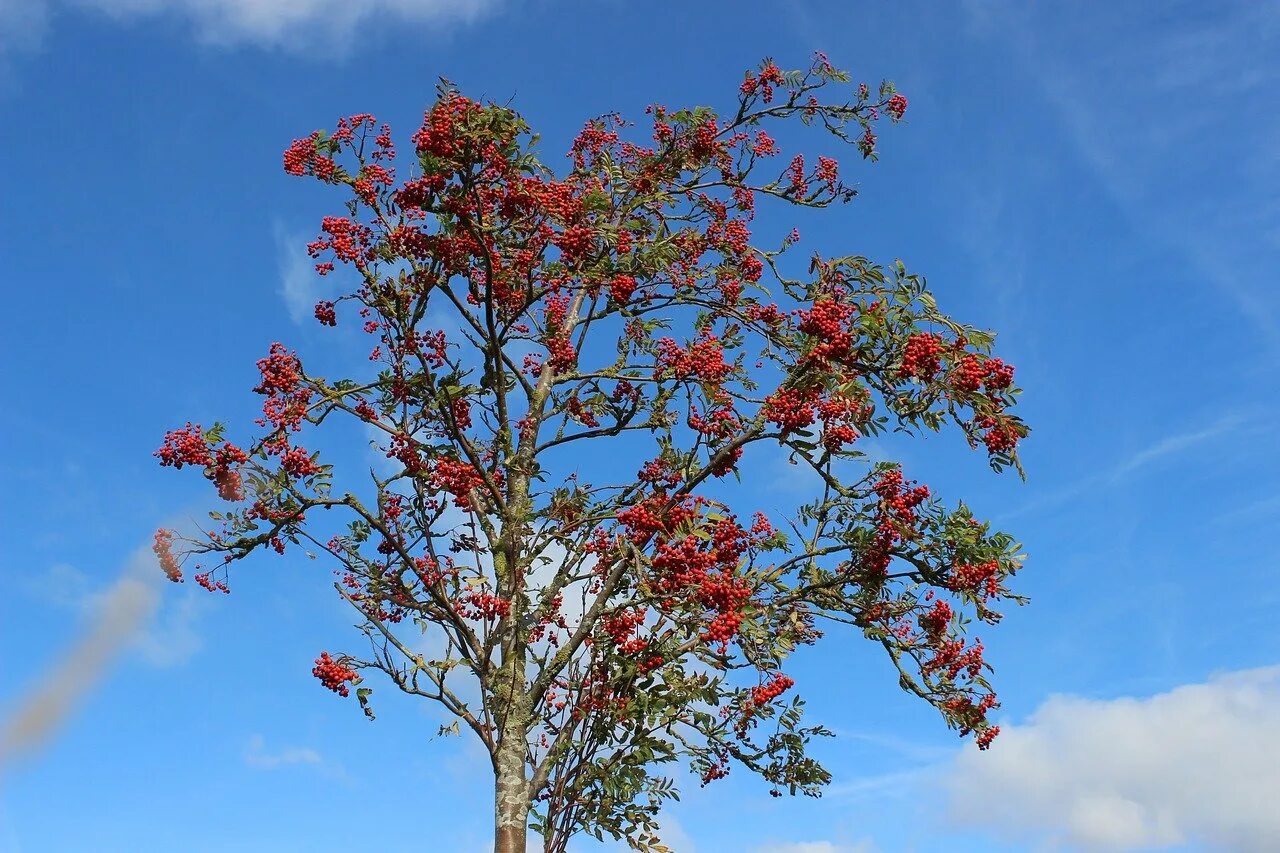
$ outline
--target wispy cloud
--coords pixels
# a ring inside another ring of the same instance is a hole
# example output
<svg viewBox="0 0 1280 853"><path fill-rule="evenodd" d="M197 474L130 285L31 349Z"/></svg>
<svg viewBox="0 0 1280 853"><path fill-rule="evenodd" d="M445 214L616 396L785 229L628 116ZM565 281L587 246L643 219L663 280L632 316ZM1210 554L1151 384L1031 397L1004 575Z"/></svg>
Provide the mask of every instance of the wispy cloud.
<svg viewBox="0 0 1280 853"><path fill-rule="evenodd" d="M1058 506L1099 487L1113 488L1125 483L1145 468L1213 441L1256 427L1241 413L1232 412L1204 427L1194 428L1156 439L1094 474L1069 483L1023 503L1016 509L1002 515L1000 521Z"/></svg>
<svg viewBox="0 0 1280 853"><path fill-rule="evenodd" d="M971 747L962 752L944 776L955 821L1055 844L1065 843L1089 850L1131 850L1190 843L1216 849L1268 851L1280 835L1280 813L1274 807L1270 793L1280 789L1280 666L1224 674L1147 698L1087 699L1063 695L1048 699L1024 725L1005 726L996 748L984 754Z"/></svg>
<svg viewBox="0 0 1280 853"><path fill-rule="evenodd" d="M878 849L874 843L868 840L863 840L849 844L821 840L819 841L790 842L766 844L755 849L755 853L873 853Z"/></svg>
<svg viewBox="0 0 1280 853"><path fill-rule="evenodd" d="M40 44L48 28L48 9L45 0L0 0L0 58L8 52L32 49Z"/></svg>
<svg viewBox="0 0 1280 853"><path fill-rule="evenodd" d="M1163 438L1134 453L1111 470L1109 479L1114 483L1121 481L1134 472L1167 457L1181 453L1201 444L1221 437L1238 430L1246 420L1238 414L1232 413L1202 429L1192 430Z"/></svg>
<svg viewBox="0 0 1280 853"><path fill-rule="evenodd" d="M279 292L294 323L301 324L313 316L314 306L321 299L317 296L316 288L319 277L315 270L315 261L310 258L306 250L307 238L287 230L283 225L277 223L274 227L279 280Z"/></svg>
<svg viewBox="0 0 1280 853"><path fill-rule="evenodd" d="M1121 4L1100 15L1078 15L1060 7L991 0L964 4L973 30L995 36L1012 49L1024 72L1039 84L1084 162L1096 173L1100 185L1139 231L1150 235L1181 255L1204 280L1229 297L1272 346L1280 345L1280 308L1273 286L1280 213L1272 189L1280 178L1280 163L1270 142L1280 131L1280 118L1268 106L1280 76L1274 57L1280 42L1280 17L1271 3L1222 3L1200 14L1171 15L1151 4Z"/></svg>
<svg viewBox="0 0 1280 853"><path fill-rule="evenodd" d="M318 765L323 763L323 759L319 752L309 747L289 747L273 752L266 750L265 739L261 734L254 734L249 740L244 756L245 763L257 769L270 770L292 765Z"/></svg>
<svg viewBox="0 0 1280 853"><path fill-rule="evenodd" d="M829 796L841 798L862 800L876 797L896 797L915 789L926 783L936 771L935 765L920 765L907 769L887 773L864 776L836 782L830 785L825 793Z"/></svg>
<svg viewBox="0 0 1280 853"><path fill-rule="evenodd" d="M342 55L353 48L357 35L365 31L372 20L397 23L439 31L476 20L497 6L497 0L327 0L61 0L0 0L0 46L17 45L28 48L38 45L46 32L51 12L59 8L69 12L94 13L121 22L160 18L175 18L188 25L197 41L215 45L247 45L298 52L320 47Z"/></svg>

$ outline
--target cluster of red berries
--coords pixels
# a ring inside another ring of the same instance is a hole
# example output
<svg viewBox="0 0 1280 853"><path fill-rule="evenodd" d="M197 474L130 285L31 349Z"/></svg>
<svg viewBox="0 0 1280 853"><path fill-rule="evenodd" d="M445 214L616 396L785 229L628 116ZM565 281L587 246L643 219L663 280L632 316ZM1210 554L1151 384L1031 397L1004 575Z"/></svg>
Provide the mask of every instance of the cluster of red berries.
<svg viewBox="0 0 1280 853"><path fill-rule="evenodd" d="M570 153L574 159L575 168L581 169L586 168L588 157L595 158L608 146L615 144L619 141L619 136L616 131L608 129L600 119L588 121L574 140L571 146Z"/></svg>
<svg viewBox="0 0 1280 853"><path fill-rule="evenodd" d="M918 617L919 623L927 638L933 642L938 642L946 631L955 613L948 602L936 598L931 609L923 613Z"/></svg>
<svg viewBox="0 0 1280 853"><path fill-rule="evenodd" d="M703 787L713 781L726 777L729 772L728 756L720 756L716 762L711 765L701 778Z"/></svg>
<svg viewBox="0 0 1280 853"><path fill-rule="evenodd" d="M992 358L985 363L986 372L985 385L989 391L1008 389L1012 384L1014 376L1014 367L1007 364L998 358Z"/></svg>
<svg viewBox="0 0 1280 853"><path fill-rule="evenodd" d="M430 175L407 181L396 191L394 198L396 205L408 212L424 209L430 207L432 198L446 187L447 179L442 175Z"/></svg>
<svg viewBox="0 0 1280 853"><path fill-rule="evenodd" d="M393 458L404 464L407 475L414 476L426 471L426 463L418 450L418 443L410 436L400 431L392 435L390 444L385 454L387 458Z"/></svg>
<svg viewBox="0 0 1280 853"><path fill-rule="evenodd" d="M470 463L460 460L438 459L431 473L432 486L454 495L455 505L464 510L472 510L471 492L484 484L484 476Z"/></svg>
<svg viewBox="0 0 1280 853"><path fill-rule="evenodd" d="M952 369L950 380L951 386L962 393L974 393L980 388L988 373L984 366L975 355L967 354Z"/></svg>
<svg viewBox="0 0 1280 853"><path fill-rule="evenodd" d="M655 377L668 374L680 380L694 379L701 382L717 385L723 382L732 368L724 360L724 353L722 345L717 337L708 335L701 337L686 349L682 348L671 338L662 338L657 342L658 352Z"/></svg>
<svg viewBox="0 0 1280 853"><path fill-rule="evenodd" d="M356 672L331 657L328 652L322 652L320 656L316 659L312 674L319 679L325 687L344 697L350 695L346 684L355 680L359 677Z"/></svg>
<svg viewBox="0 0 1280 853"><path fill-rule="evenodd" d="M771 102L774 96L774 87L784 85L785 79L780 68L772 62L767 62L762 68L758 77L748 71L745 79L740 88L742 95L752 96L758 91L765 103Z"/></svg>
<svg viewBox="0 0 1280 853"><path fill-rule="evenodd" d="M752 304L747 306L744 312L748 318L755 322L759 322L774 328L780 327L786 318L775 303L767 305Z"/></svg>
<svg viewBox="0 0 1280 853"><path fill-rule="evenodd" d="M1011 423L1004 419L994 416L987 415L977 418L974 422L974 427L986 431L983 435L983 441L989 452L994 453L1006 452L1015 448L1021 437Z"/></svg>
<svg viewBox="0 0 1280 853"><path fill-rule="evenodd" d="M163 528L157 530L154 537L153 550L159 561L161 569L170 581L179 583L183 581L182 573L172 549L174 535L172 531Z"/></svg>
<svg viewBox="0 0 1280 853"><path fill-rule="evenodd" d="M185 427L167 432L164 438L164 443L153 455L159 458L162 466L171 466L179 469L185 464L207 466L212 463L212 455L203 435L202 427L188 423Z"/></svg>
<svg viewBox="0 0 1280 853"><path fill-rule="evenodd" d="M618 274L611 279L609 287L609 294L614 303L618 305L627 305L638 286L634 277L626 274ZM620 232L619 237L621 243L621 236L628 232Z"/></svg>
<svg viewBox="0 0 1280 853"><path fill-rule="evenodd" d="M460 597L458 610L459 614L465 618L490 620L508 617L511 609L511 601L492 593L481 591L477 591L464 594Z"/></svg>
<svg viewBox="0 0 1280 853"><path fill-rule="evenodd" d="M324 158L328 163L327 167L320 170L315 169L318 159L317 146L321 133L317 131L307 138L295 139L285 151L283 157L284 171L289 175L302 176L309 173L314 174L322 180L328 180L332 177L334 166L332 161Z"/></svg>
<svg viewBox="0 0 1280 853"><path fill-rule="evenodd" d="M229 586L223 581L213 581L209 572L197 573L193 577L197 584L203 588L211 592L221 592L225 594L229 594Z"/></svg>
<svg viewBox="0 0 1280 853"><path fill-rule="evenodd" d="M900 94L894 94L889 100L885 108L895 122L901 120L907 108L908 102L907 98Z"/></svg>
<svg viewBox="0 0 1280 853"><path fill-rule="evenodd" d="M606 618L602 621L601 626L619 652L625 655L637 654L647 648L648 642L645 638L632 636L636 629L643 624L647 612L643 607L635 610L625 611Z"/></svg>
<svg viewBox="0 0 1280 853"><path fill-rule="evenodd" d="M336 315L335 304L330 301L321 301L316 304L314 311L315 318L323 325L332 327L336 326Z"/></svg>
<svg viewBox="0 0 1280 853"><path fill-rule="evenodd" d="M823 444L827 449L835 451L855 441L860 435L859 429L870 417L874 410L873 405L849 395L839 395L821 401L818 406L818 411L823 423Z"/></svg>
<svg viewBox="0 0 1280 853"><path fill-rule="evenodd" d="M757 156L772 156L777 154L779 150L774 139L770 135L761 129L757 133L749 149Z"/></svg>
<svg viewBox="0 0 1280 853"><path fill-rule="evenodd" d="M235 467L247 461L248 457L245 451L227 441L216 452L211 466L205 473L214 483L220 498L229 501L239 501L245 498L242 486L242 477Z"/></svg>
<svg viewBox="0 0 1280 853"><path fill-rule="evenodd" d="M565 408L568 414L573 418L584 425L593 428L598 427L600 423L598 419L592 411L584 406L581 399L575 396L568 399L565 404Z"/></svg>
<svg viewBox="0 0 1280 853"><path fill-rule="evenodd" d="M930 494L927 486L908 488L900 470L895 468L884 473L872 487L879 500L875 513L875 534L863 558L863 566L876 576L882 576L892 561L892 549L905 536L914 535L915 510Z"/></svg>
<svg viewBox="0 0 1280 853"><path fill-rule="evenodd" d="M795 682L792 678L782 673L777 673L765 684L751 688L751 695L748 701L751 707L760 707L767 704L793 686Z"/></svg>
<svg viewBox="0 0 1280 853"><path fill-rule="evenodd" d="M691 408L686 424L692 429L705 436L722 439L732 436L741 426L731 400L724 405L711 410L704 415L695 408Z"/></svg>
<svg viewBox="0 0 1280 853"><path fill-rule="evenodd" d="M778 426L783 434L788 434L813 424L815 419L814 401L817 391L803 390L792 388L780 388L764 400L763 412L768 421Z"/></svg>
<svg viewBox="0 0 1280 853"><path fill-rule="evenodd" d="M971 590L985 598L999 594L999 563L995 559L978 564L958 564L952 567L947 580L948 587L954 590Z"/></svg>
<svg viewBox="0 0 1280 853"><path fill-rule="evenodd" d="M928 675L937 671L943 671L948 679L954 681L963 670L970 679L977 677L985 663L983 659L984 647L979 639L971 646L967 646L965 639L941 639L934 648L933 656L921 664L921 673Z"/></svg>
<svg viewBox="0 0 1280 853"><path fill-rule="evenodd" d="M464 398L459 398L451 401L449 407L450 417L457 429L462 430L469 429L472 425L471 404Z"/></svg>
<svg viewBox="0 0 1280 853"><path fill-rule="evenodd" d="M312 475L320 471L319 467L304 448L295 446L281 456L281 469L294 478L300 478Z"/></svg>
<svg viewBox="0 0 1280 853"><path fill-rule="evenodd" d="M667 509L668 498L663 493L645 499L632 506L620 511L616 515L617 520L626 530L632 541L643 542L655 533L668 533L691 519L696 512L698 500L694 498L687 498Z"/></svg>
<svg viewBox="0 0 1280 853"><path fill-rule="evenodd" d="M798 196L802 197L808 195L808 184L805 178L805 160L803 154L797 154L792 160L789 165L787 171L790 183L790 190Z"/></svg>
<svg viewBox="0 0 1280 853"><path fill-rule="evenodd" d="M459 135L455 130L457 125L482 112L481 106L455 92L436 102L425 114L423 123L411 138L419 154L427 153L443 159L450 158L457 153L460 142Z"/></svg>
<svg viewBox="0 0 1280 853"><path fill-rule="evenodd" d="M329 216L322 219L322 230L325 234L308 244L308 254L313 258L318 258L323 251L331 250L336 258L344 263L353 263L359 268L372 258L373 233L368 227L346 218Z"/></svg>
<svg viewBox="0 0 1280 853"><path fill-rule="evenodd" d="M683 480L683 476L672 468L669 459L659 457L645 463L637 474L637 478L640 482L665 488L673 488Z"/></svg>
<svg viewBox="0 0 1280 853"><path fill-rule="evenodd" d="M873 488L890 512L897 520L906 525L912 525L915 519L914 510L929 497L930 493L928 486L923 485L908 489L900 469L894 468L884 473L877 481Z"/></svg>
<svg viewBox="0 0 1280 853"><path fill-rule="evenodd" d="M823 156L818 157L818 166L815 171L815 178L829 184L834 184L838 179L838 174L839 168L838 163L835 159Z"/></svg>
<svg viewBox="0 0 1280 853"><path fill-rule="evenodd" d="M708 241L732 258L739 258L745 255L750 249L750 242L751 233L745 221L738 219L734 219L721 222L717 221L708 230Z"/></svg>
<svg viewBox="0 0 1280 853"><path fill-rule="evenodd" d="M379 164L364 164L352 185L355 193L365 204L372 205L376 202L380 189L387 187L394 183L394 175L393 171Z"/></svg>
<svg viewBox="0 0 1280 853"><path fill-rule="evenodd" d="M568 372L576 366L577 360L576 350L567 337L562 335L558 335L547 340L546 345L549 357L547 364L558 373Z"/></svg>
<svg viewBox="0 0 1280 853"><path fill-rule="evenodd" d="M727 452L711 448L709 452L711 457L708 462L707 471L713 476L719 478L726 476L734 470L744 454L744 447L738 446Z"/></svg>
<svg viewBox="0 0 1280 853"><path fill-rule="evenodd" d="M848 330L848 324L856 310L854 305L840 302L834 299L819 299L810 309L797 311L800 321L797 325L798 331L816 338L818 342L806 355L806 359L821 362L847 363L853 354L854 337Z"/></svg>
<svg viewBox="0 0 1280 853"><path fill-rule="evenodd" d="M916 333L909 337L904 348L901 367L899 373L902 378L916 377L924 381L930 380L940 370L940 357L942 350L941 338L933 333Z"/></svg>
<svg viewBox="0 0 1280 853"><path fill-rule="evenodd" d="M261 383L253 389L257 393L271 395L287 395L295 390L301 379L300 371L301 367L296 355L288 352L283 343L275 342L270 345L268 357L258 360L257 365L262 377Z"/></svg>
<svg viewBox="0 0 1280 853"><path fill-rule="evenodd" d="M552 241L560 250L562 260L568 264L572 264L586 257L595 246L596 232L589 225L575 225L558 234Z"/></svg>

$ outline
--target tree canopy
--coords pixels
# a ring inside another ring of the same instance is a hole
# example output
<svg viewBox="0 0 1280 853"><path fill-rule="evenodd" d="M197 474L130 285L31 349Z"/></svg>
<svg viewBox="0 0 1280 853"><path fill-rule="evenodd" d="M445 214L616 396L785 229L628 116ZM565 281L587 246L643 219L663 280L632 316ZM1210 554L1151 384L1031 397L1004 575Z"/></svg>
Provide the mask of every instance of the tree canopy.
<svg viewBox="0 0 1280 853"><path fill-rule="evenodd" d="M990 354L994 336L943 315L920 276L855 255L798 259L798 233L760 243L751 232L758 203L824 208L855 197L834 157L784 153L771 128L800 123L874 161L879 122L901 120L908 101L887 82L873 91L818 56L806 70L784 71L769 60L745 76L731 110L650 108L645 133L614 114L586 122L559 174L538 159L537 137L510 106L471 100L444 82L401 160L389 128L362 114L295 141L284 154L285 171L346 189L346 214L325 217L310 251L319 272L351 282L343 295L315 306L321 325L359 324L371 347L340 379L310 373L299 354L276 342L258 364L263 405L257 438L234 444L221 424L172 430L157 453L163 465L200 467L229 506L196 536L159 530L155 546L166 574L179 582L190 559L202 587L228 592L232 565L258 551L310 549L335 567L335 591L353 607L366 642L350 652L320 654L313 673L328 689L355 698L371 718L374 671L404 692L432 699L488 749L495 773L495 849L523 850L529 825L557 852L578 832L626 839L636 849L662 850L654 816L677 789L670 762L685 761L705 785L739 766L760 775L774 793L818 794L831 775L806 750L826 729L803 721L800 688L783 670L790 653L840 629L882 646L902 687L938 708L946 724L988 746L998 731L987 718L997 702L972 622L997 623L1001 603L1024 601L1006 586L1022 560L1016 541L858 448L863 436L957 429L999 469L1017 465L1017 445L1028 429L1015 414L1014 368ZM388 462L372 471L341 470L305 446L307 435L340 418L359 423ZM814 485L788 515L764 512L742 486L779 447Z"/></svg>

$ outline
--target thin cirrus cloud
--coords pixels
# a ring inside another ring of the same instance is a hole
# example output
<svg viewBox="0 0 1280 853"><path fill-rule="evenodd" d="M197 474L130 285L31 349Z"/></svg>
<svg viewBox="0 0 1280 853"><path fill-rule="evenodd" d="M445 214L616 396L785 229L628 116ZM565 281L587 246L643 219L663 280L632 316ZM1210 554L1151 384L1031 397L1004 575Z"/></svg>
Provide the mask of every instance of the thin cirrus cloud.
<svg viewBox="0 0 1280 853"><path fill-rule="evenodd" d="M873 853L877 849L874 844L868 841L861 841L850 845L823 840L821 841L791 842L778 844L772 844L757 848L755 853Z"/></svg>
<svg viewBox="0 0 1280 853"><path fill-rule="evenodd" d="M1074 14L1068 6L1018 3L1011 0L965 0L967 19L975 31L995 36L1011 49L1023 72L1037 82L1104 190L1139 230L1165 242L1218 291L1232 300L1242 315L1269 344L1273 356L1280 348L1280 303L1269 283L1280 246L1280 211L1271 193L1280 172L1271 141L1280 130L1280 119L1270 105L1280 74L1274 55L1280 44L1280 15L1275 4L1240 2L1185 7L1196 14L1170 15L1162 4L1113 4L1104 18Z"/></svg>
<svg viewBox="0 0 1280 853"><path fill-rule="evenodd" d="M1146 698L1090 699L1072 696L1051 696L1024 724L1004 727L997 747L980 755L976 749L963 751L942 775L956 820L1051 845L1065 844L1083 850L1124 851L1184 845L1242 851L1274 850L1280 835L1280 813L1273 805L1280 783L1280 665L1223 674Z"/></svg>
<svg viewBox="0 0 1280 853"><path fill-rule="evenodd" d="M302 765L320 765L323 761L322 756L314 749L307 747L288 747L273 752L267 750L264 736L255 733L249 740L244 757L247 764L257 769L272 770L287 766Z"/></svg>
<svg viewBox="0 0 1280 853"><path fill-rule="evenodd" d="M1265 430L1269 426L1256 419L1252 419L1241 411L1232 411L1205 426L1198 426L1151 440L1148 444L1098 472L1044 493L1025 502L1015 509L1001 515L998 520L1002 523L1010 519L1059 506L1093 489L1117 487L1125 483L1144 469L1166 459L1219 440Z"/></svg>
<svg viewBox="0 0 1280 853"><path fill-rule="evenodd" d="M5 47L29 50L38 46L61 14L95 14L122 22L163 18L178 19L189 27L197 41L218 45L246 44L266 48L300 50L320 43L338 51L350 46L356 35L374 22L396 22L436 29L472 22L496 6L496 0L283 0L62 0L0 0L0 53Z"/></svg>

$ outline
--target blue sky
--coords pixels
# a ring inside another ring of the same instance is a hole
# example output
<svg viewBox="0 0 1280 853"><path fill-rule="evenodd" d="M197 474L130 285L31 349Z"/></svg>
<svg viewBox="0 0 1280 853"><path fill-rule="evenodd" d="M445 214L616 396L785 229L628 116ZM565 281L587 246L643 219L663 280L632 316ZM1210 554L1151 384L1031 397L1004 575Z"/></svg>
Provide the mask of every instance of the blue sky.
<svg viewBox="0 0 1280 853"><path fill-rule="evenodd" d="M862 190L855 204L819 219L772 213L756 232L780 237L795 223L818 251L903 261L927 276L944 310L1000 333L999 353L1017 365L1032 436L1023 450L1028 482L995 475L955 437L883 445L917 476L1015 533L1031 556L1018 585L1034 602L983 635L997 669L1005 733L988 754L963 746L930 709L900 693L881 654L837 634L791 667L813 715L839 734L819 747L836 779L821 801L774 800L744 776L686 794L666 824L676 851L782 853L1060 849L1274 850L1280 822L1260 792L1280 790L1280 653L1271 533L1280 521L1280 402L1280 163L1274 93L1280 72L1280 10L1268 3L1115 3L1027 9L1020 3L783 4L570 2L439 2L0 0L0 135L10 163L0 181L0 268L8 302L0 332L12 392L0 415L3 678L0 719L8 719L55 668L77 660L82 691L38 745L4 754L0 775L0 848L25 851L484 850L489 836L488 771L476 744L433 737L435 712L382 690L377 723L320 688L308 672L317 653L355 640L323 566L264 558L239 572L234 596L146 586L144 627L113 657L113 625L94 623L132 578L147 577L151 531L213 507L203 480L162 471L150 456L166 429L188 421L246 423L254 416L255 361L275 339L335 364L355 350L300 315L324 292L301 250L336 197L281 173L280 153L290 140L353 112L374 112L406 139L443 74L472 95L512 102L544 136L551 163L585 119L614 109L638 118L647 103L726 105L745 69L767 54L792 67L820 49L860 79L892 78L911 101L906 121L884 136L882 162L850 171ZM764 463L745 483L764 508L787 494L787 468Z"/></svg>

